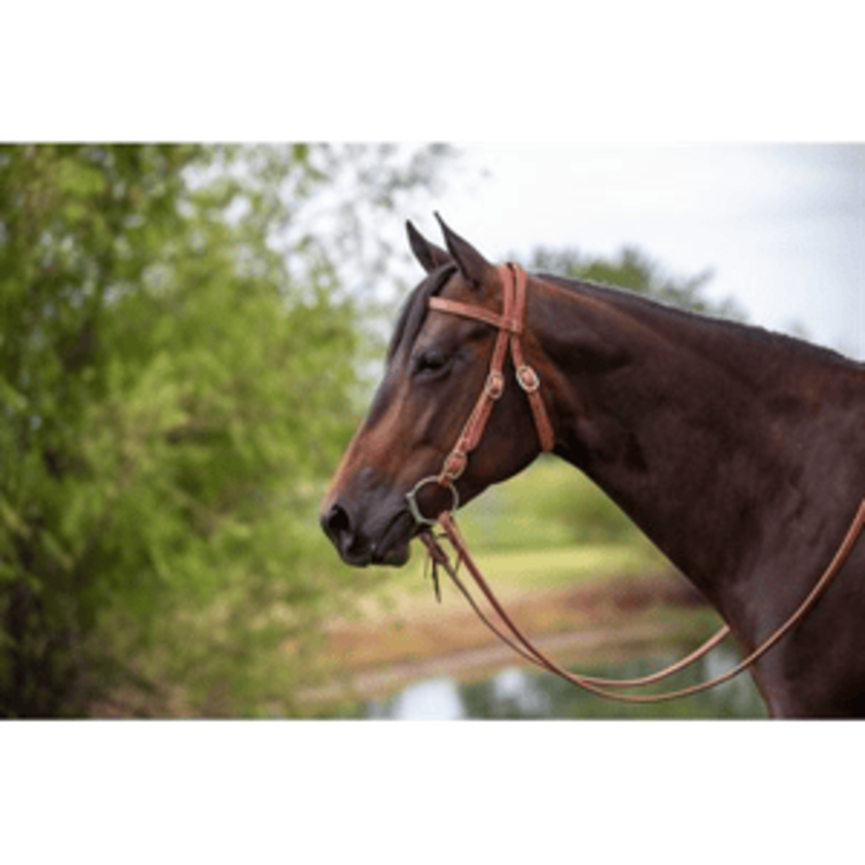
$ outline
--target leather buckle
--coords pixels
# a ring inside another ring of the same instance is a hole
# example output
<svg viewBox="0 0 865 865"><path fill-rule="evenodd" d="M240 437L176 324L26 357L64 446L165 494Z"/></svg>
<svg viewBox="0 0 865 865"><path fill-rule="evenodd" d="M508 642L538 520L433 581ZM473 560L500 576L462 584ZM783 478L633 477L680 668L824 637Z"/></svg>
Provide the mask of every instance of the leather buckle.
<svg viewBox="0 0 865 865"><path fill-rule="evenodd" d="M488 376L485 387L486 392L489 398L493 400L498 400L503 393L505 386L505 379L502 373L493 371Z"/></svg>
<svg viewBox="0 0 865 865"><path fill-rule="evenodd" d="M462 451L455 449L446 457L440 477L448 480L452 482L459 478L463 473L467 465L468 455Z"/></svg>
<svg viewBox="0 0 865 865"><path fill-rule="evenodd" d="M540 380L534 369L527 365L522 365L516 371L516 379L521 388L527 393L534 393L540 388Z"/></svg>

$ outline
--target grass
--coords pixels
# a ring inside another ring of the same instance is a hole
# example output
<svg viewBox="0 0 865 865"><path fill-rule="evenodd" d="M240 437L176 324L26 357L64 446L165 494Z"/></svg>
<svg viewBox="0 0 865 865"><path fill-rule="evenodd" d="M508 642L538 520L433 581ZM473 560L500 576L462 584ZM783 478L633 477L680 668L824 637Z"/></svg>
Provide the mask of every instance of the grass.
<svg viewBox="0 0 865 865"><path fill-rule="evenodd" d="M479 497L460 510L459 519L465 533L472 536L474 546L479 549L541 548L564 547L579 542L628 543L641 536L639 531L603 491L579 471L558 458L543 456L518 475L504 483L490 487Z"/></svg>
<svg viewBox="0 0 865 865"><path fill-rule="evenodd" d="M555 591L582 584L609 581L617 578L650 576L672 570L672 566L648 541L637 535L628 544L586 543L540 548L492 550L475 543L471 531L465 530L465 536L476 562L500 599L506 603L536 593ZM411 562L398 572L382 571L382 590L376 594L377 613L387 616L399 611L409 616L414 611L436 608L429 580L424 578L425 558L423 549L417 544ZM461 602L446 576L441 574L445 606Z"/></svg>
<svg viewBox="0 0 865 865"><path fill-rule="evenodd" d="M545 458L537 461L522 473L503 484L493 486L459 512L459 524L474 549L549 548L570 546L573 542L572 532L564 522L549 515L550 503L561 497L563 491L576 488L593 495L594 489L586 478L562 461Z"/></svg>
<svg viewBox="0 0 865 865"><path fill-rule="evenodd" d="M510 551L505 553L483 553L476 558L481 569L500 583L505 583L511 587L529 590L550 589L587 581L625 575L642 574L649 570L663 570L663 559L650 547L637 544L616 546L609 545L587 544L543 550Z"/></svg>

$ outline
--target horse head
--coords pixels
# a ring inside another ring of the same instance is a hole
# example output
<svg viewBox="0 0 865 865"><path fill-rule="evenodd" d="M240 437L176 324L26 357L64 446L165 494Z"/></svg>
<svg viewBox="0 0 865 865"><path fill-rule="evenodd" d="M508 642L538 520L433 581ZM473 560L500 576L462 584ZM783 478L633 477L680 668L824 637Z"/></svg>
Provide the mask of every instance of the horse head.
<svg viewBox="0 0 865 865"><path fill-rule="evenodd" d="M541 450L530 405L518 388L502 386L481 425L482 445L440 484L426 483L441 477L445 463L486 387L501 328L494 324L501 316L504 286L503 269L490 264L473 246L453 232L439 218L447 249L442 249L426 240L409 222L407 228L411 249L427 275L409 296L397 324L388 353L385 371L367 416L348 447L322 504L321 520L324 530L348 564L359 566L374 564L402 565L409 559L409 544L422 528L419 518L431 523L437 514L470 501L490 485L508 479L529 464ZM543 369L544 357L528 327L520 338L520 350L535 369ZM502 355L504 381L512 380L516 372L512 359ZM442 309L435 297L468 311L470 317Z"/></svg>

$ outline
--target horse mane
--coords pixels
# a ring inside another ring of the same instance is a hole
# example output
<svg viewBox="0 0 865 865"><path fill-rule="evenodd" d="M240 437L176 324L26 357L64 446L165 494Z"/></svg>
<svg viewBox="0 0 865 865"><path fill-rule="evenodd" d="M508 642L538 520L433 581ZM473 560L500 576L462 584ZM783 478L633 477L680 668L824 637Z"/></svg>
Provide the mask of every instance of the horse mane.
<svg viewBox="0 0 865 865"><path fill-rule="evenodd" d="M840 363L859 371L865 370L865 364L847 357L834 350L754 325L695 312L654 299L630 290L588 281L572 279L550 274L535 274L537 279L579 294L583 294L611 304L622 311L656 319L661 315L694 327L701 341L705 338L709 329L738 336L753 345L767 347L787 353L810 355L812 359Z"/></svg>
<svg viewBox="0 0 865 865"><path fill-rule="evenodd" d="M677 321L688 325L702 346L711 333L732 335L755 347L772 348L777 352L836 364L840 363L856 371L865 371L865 364L847 357L834 350L754 325L695 312L657 300L627 289L589 281L543 273L532 275L537 279L578 294L586 295L611 304L623 312L633 314L643 319ZM426 319L429 298L439 294L456 270L455 264L447 264L433 271L409 294L400 312L387 352L387 364L391 362L403 347L413 345Z"/></svg>

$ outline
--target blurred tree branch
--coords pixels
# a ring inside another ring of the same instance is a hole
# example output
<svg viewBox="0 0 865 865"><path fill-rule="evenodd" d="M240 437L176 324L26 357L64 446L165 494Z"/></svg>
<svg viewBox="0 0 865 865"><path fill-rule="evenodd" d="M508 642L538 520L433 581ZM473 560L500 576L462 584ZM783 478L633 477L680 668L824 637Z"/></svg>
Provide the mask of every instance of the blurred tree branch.
<svg viewBox="0 0 865 865"><path fill-rule="evenodd" d="M309 523L321 485L351 432L365 346L360 332L373 312L343 282L342 260L362 249L358 266L386 270L386 251L370 244L377 218L437 181L449 154L443 149L294 143L282 145L0 145L0 713L20 717L86 714L96 700L136 701L113 690L139 687L145 713L147 694L182 691L186 711L195 714L218 692L223 712L259 711L269 700L290 712L292 687L315 666L278 649L290 637L308 654L320 619L347 589Z"/></svg>

